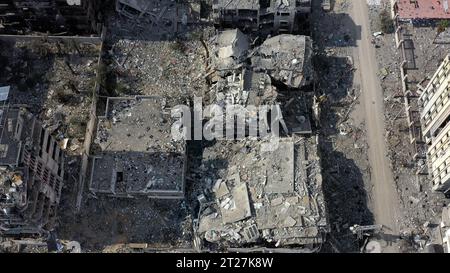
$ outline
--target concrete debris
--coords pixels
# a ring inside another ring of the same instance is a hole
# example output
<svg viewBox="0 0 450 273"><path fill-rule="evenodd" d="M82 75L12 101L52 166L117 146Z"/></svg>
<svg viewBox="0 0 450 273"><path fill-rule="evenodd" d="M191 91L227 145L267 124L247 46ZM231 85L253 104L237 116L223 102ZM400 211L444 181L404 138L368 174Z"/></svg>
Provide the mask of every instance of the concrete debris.
<svg viewBox="0 0 450 273"><path fill-rule="evenodd" d="M90 190L97 193L103 193L118 197L146 196L156 198L184 198L184 181L186 165L185 145L184 141L176 141L172 140L170 127L172 123L170 113L165 113L163 100L159 98L137 97L128 99L116 98L108 98L105 116L100 117L97 135L95 142L100 146L101 151L94 155L91 173Z"/></svg>
<svg viewBox="0 0 450 273"><path fill-rule="evenodd" d="M219 0L213 2L213 18L214 22L217 27L223 27L234 26L246 31L260 32L265 34L272 33L291 33L299 29L296 20L305 20L311 11L311 0L269 0L265 1L255 0L242 1L236 0Z"/></svg>
<svg viewBox="0 0 450 273"><path fill-rule="evenodd" d="M260 47L256 49L251 59L255 71L265 71L276 81L285 84L286 86L298 89L311 83L313 79L313 72L311 60L313 51L312 48L312 42L308 36L293 35L283 34L267 39Z"/></svg>
<svg viewBox="0 0 450 273"><path fill-rule="evenodd" d="M223 142L204 151L203 164L207 173L213 178L220 182L211 190L206 189L208 199L212 201L208 210L200 211L199 226L196 232L208 241L226 245L239 245L262 239L267 242L278 242L278 246L295 244L306 245L320 243L322 239L322 234L328 230L321 185L320 163L317 161L316 146L311 140L302 138L290 138L279 143L278 150L263 152L259 141L246 140L232 143ZM216 189L225 183L230 190L229 194L219 195ZM220 166L211 166L212 162L220 162L226 160L228 167L222 170ZM246 153L234 153L242 147L249 147ZM234 176L240 176L239 183L235 182ZM240 161L244 164L234 165Z"/></svg>

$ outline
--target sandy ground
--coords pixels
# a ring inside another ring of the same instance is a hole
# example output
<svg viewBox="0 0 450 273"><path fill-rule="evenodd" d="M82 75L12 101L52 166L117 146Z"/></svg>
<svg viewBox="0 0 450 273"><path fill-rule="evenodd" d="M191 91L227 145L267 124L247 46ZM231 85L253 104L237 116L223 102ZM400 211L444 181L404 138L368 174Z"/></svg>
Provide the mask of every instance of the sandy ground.
<svg viewBox="0 0 450 273"><path fill-rule="evenodd" d="M357 46L354 50L354 58L358 73L355 76L355 81L361 85L362 89L361 103L364 107L360 108L361 112L360 114L365 116L367 135L367 139L369 146L369 158L372 174L371 181L373 185L373 193L372 206L376 224L381 224L385 227L383 232L392 235L398 235L399 231L397 221L399 214L399 203L392 172L387 155L385 139L383 94L377 74L378 68L373 45L371 43L371 37L367 5L365 1L354 1L351 16L357 26L361 26L361 39L357 41Z"/></svg>

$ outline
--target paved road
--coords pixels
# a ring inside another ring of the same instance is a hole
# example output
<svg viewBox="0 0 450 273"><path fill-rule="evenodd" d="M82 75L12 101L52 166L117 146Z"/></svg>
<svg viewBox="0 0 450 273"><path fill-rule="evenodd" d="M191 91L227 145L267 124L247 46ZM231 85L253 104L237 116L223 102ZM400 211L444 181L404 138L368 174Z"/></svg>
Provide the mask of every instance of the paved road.
<svg viewBox="0 0 450 273"><path fill-rule="evenodd" d="M355 76L355 81L360 84L362 90L361 103L363 107L361 115L365 115L365 120L369 149L369 159L371 167L371 182L373 186L372 197L372 206L376 224L381 224L387 228L383 232L398 236L399 231L397 224L398 211L399 207L398 196L394 182L393 175L387 155L387 151L385 139L384 114L383 96L380 81L377 75L378 69L378 65L375 56L375 51L374 47L371 43L371 36L368 11L368 8L365 0L357 0L352 2L353 7L350 15L357 26L361 26L361 39L357 41L357 46L354 51L355 64L357 67L357 72Z"/></svg>

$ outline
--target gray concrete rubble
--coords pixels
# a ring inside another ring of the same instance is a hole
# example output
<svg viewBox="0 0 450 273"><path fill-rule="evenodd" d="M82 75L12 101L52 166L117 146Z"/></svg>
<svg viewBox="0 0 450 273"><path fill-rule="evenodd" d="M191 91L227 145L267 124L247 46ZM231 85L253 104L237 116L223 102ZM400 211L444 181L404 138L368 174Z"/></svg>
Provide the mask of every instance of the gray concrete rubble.
<svg viewBox="0 0 450 273"><path fill-rule="evenodd" d="M289 87L298 88L310 84L313 79L313 72L311 60L313 51L312 46L312 42L310 38L306 36L284 34L267 39L260 47L256 49L251 59L255 71L263 71L267 73L275 80L284 84Z"/></svg>
<svg viewBox="0 0 450 273"><path fill-rule="evenodd" d="M249 38L238 29L224 31L213 37L210 42L209 42L212 48L211 53L212 62L214 69L220 72L225 71L236 69L243 66L243 62L247 57L248 51L250 48L250 43Z"/></svg>
<svg viewBox="0 0 450 273"><path fill-rule="evenodd" d="M247 72L251 79L251 75L266 74L270 77L270 80L263 79L262 85L272 84L272 81L293 89L298 89L310 85L313 80L312 56L313 52L310 36L283 34L265 40L263 44L255 48L251 48L249 42L249 38L237 29L220 32L209 41L209 46L211 54L209 61L209 67L207 75L213 83L221 80L220 77L225 78L229 75L241 70L246 69L254 73ZM246 77L242 77L242 81L246 81ZM248 84L253 80L247 80Z"/></svg>
<svg viewBox="0 0 450 273"><path fill-rule="evenodd" d="M221 106L232 105L252 105L256 106L266 104L270 104L274 103L277 97L276 87L271 84L271 79L266 73L258 73L245 69L237 70L230 75L223 78L218 78L216 83L212 84L209 95L211 99L211 101Z"/></svg>
<svg viewBox="0 0 450 273"><path fill-rule="evenodd" d="M292 137L283 139L273 151L262 151L263 142L249 139L237 142L221 142L211 147L205 149L203 156L202 170L209 175L204 178L205 187L203 196L199 198L200 204L199 220L196 232L199 237L209 242L229 247L243 245L248 243L267 244L277 247L292 245L298 245L312 247L322 242L328 229L328 225L325 205L322 189L322 180L320 162L317 152L317 144L313 138Z"/></svg>
<svg viewBox="0 0 450 273"><path fill-rule="evenodd" d="M450 253L450 207L444 207L442 211L442 219L440 227L441 229L442 243L443 241L444 250L446 253Z"/></svg>
<svg viewBox="0 0 450 273"><path fill-rule="evenodd" d="M93 154L90 184L90 191L107 194L118 197L129 197L144 196L156 198L184 198L184 180L186 168L186 154L184 141L173 141L170 128L173 123L170 113L170 109L165 109L165 103L163 99L154 97L116 98L108 98L105 116L99 117L98 127L95 142L98 146L98 151Z"/></svg>

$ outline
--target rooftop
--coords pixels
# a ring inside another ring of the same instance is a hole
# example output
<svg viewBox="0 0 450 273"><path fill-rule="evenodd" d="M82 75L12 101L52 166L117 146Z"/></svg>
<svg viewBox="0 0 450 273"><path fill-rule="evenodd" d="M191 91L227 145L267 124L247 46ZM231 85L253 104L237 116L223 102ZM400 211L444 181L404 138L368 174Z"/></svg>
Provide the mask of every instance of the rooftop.
<svg viewBox="0 0 450 273"><path fill-rule="evenodd" d="M267 39L260 47L256 49L255 54L252 58L252 65L255 71L266 71L275 80L282 82L288 86L295 88L298 88L309 83L312 79L312 67L311 62L312 50L312 46L310 38L306 36L283 34Z"/></svg>
<svg viewBox="0 0 450 273"><path fill-rule="evenodd" d="M398 0L397 3L399 17L402 19L450 19L450 14L448 0L418 0L414 1L408 0Z"/></svg>
<svg viewBox="0 0 450 273"><path fill-rule="evenodd" d="M94 156L91 178L91 191L119 195L145 195L150 196L158 191L165 191L169 193L182 194L184 185L185 163L185 143L181 141L173 141L171 135L171 123L170 111L164 108L164 99L153 97L138 97L134 98L108 98L106 115L99 118L98 129L95 142L99 147L100 151Z"/></svg>

